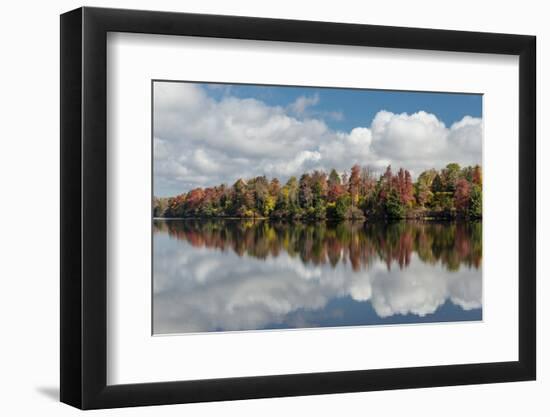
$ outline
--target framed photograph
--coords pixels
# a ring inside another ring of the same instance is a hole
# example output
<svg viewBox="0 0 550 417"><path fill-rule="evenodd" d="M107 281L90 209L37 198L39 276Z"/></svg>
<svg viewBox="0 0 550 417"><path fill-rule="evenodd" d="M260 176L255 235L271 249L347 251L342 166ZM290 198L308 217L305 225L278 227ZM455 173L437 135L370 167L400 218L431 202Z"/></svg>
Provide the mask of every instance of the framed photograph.
<svg viewBox="0 0 550 417"><path fill-rule="evenodd" d="M82 8L61 15L61 402L87 409L533 380L536 376L536 238L535 37L530 36L242 17L93 8Z"/></svg>

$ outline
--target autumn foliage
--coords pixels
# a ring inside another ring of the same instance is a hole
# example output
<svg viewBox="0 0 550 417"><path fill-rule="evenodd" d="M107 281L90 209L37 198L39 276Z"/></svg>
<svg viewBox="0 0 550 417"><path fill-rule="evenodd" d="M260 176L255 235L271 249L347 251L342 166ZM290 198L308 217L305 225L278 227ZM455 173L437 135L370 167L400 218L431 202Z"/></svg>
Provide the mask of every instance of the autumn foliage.
<svg viewBox="0 0 550 417"><path fill-rule="evenodd" d="M196 217L282 218L303 219L346 219L385 218L389 219L434 217L439 218L482 218L482 171L480 166L462 168L454 162L440 170L430 169L419 174L415 183L409 170L401 168L395 173L389 165L382 174L377 176L371 169L357 165L352 166L349 175L345 172L341 174L332 168L329 174L319 170L304 173L300 178L290 177L284 185L276 178L270 180L265 176L258 176L247 180L239 179L231 187L224 184L218 186L193 189L186 193L168 198L153 198L153 217L183 218Z"/></svg>

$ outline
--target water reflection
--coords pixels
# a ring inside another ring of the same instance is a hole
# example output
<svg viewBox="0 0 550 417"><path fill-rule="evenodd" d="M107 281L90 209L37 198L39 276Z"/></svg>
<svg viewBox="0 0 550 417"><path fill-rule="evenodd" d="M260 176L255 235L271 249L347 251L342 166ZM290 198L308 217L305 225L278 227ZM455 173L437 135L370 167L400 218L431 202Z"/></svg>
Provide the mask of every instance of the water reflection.
<svg viewBox="0 0 550 417"><path fill-rule="evenodd" d="M454 223L411 222L366 224L362 222L322 223L276 223L267 221L215 220L156 220L154 224L154 300L153 329L155 334L172 333L379 324L474 320L481 320L481 265L482 255L481 222Z"/></svg>

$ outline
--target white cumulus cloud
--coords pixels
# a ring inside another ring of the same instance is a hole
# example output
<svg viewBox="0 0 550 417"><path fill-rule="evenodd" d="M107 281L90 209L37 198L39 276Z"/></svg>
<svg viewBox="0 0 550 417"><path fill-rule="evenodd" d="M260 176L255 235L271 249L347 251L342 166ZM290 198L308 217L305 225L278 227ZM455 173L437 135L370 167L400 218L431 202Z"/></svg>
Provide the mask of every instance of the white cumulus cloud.
<svg viewBox="0 0 550 417"><path fill-rule="evenodd" d="M290 106L291 110L299 115L303 115L308 107L314 106L319 103L319 96L320 95L316 94L310 97L303 96L298 97Z"/></svg>
<svg viewBox="0 0 550 417"><path fill-rule="evenodd" d="M292 175L298 176L305 171L316 169L348 171L353 164L368 165L381 172L389 163L395 168L402 167L409 169L416 176L424 169L444 167L448 162L457 162L463 165L480 164L482 144L482 119L467 116L448 127L433 114L421 111L413 114L397 114L381 109L372 120L365 120L365 125L342 131L332 129L325 123L332 115L310 111L321 99L318 94L311 96L302 96L286 107L272 106L253 98L240 98L226 94L217 100L208 95L208 90L196 84L156 82L154 92L154 170L155 194L160 195L174 195L196 187L212 186L258 175L277 176L284 182ZM333 111L335 118L344 117Z"/></svg>

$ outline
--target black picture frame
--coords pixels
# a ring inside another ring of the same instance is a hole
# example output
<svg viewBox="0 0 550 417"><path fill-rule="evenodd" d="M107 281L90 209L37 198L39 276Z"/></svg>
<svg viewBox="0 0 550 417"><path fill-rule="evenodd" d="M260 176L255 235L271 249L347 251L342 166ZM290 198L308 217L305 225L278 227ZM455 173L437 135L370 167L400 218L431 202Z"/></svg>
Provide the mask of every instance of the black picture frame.
<svg viewBox="0 0 550 417"><path fill-rule="evenodd" d="M61 15L61 294L61 370L60 375L61 401L82 409L89 409L322 394L532 380L536 378L536 67L536 38L532 36L273 19L83 7ZM121 32L327 44L516 55L519 59L519 293L519 361L299 374L119 385L107 386L107 180L106 41L108 32Z"/></svg>

